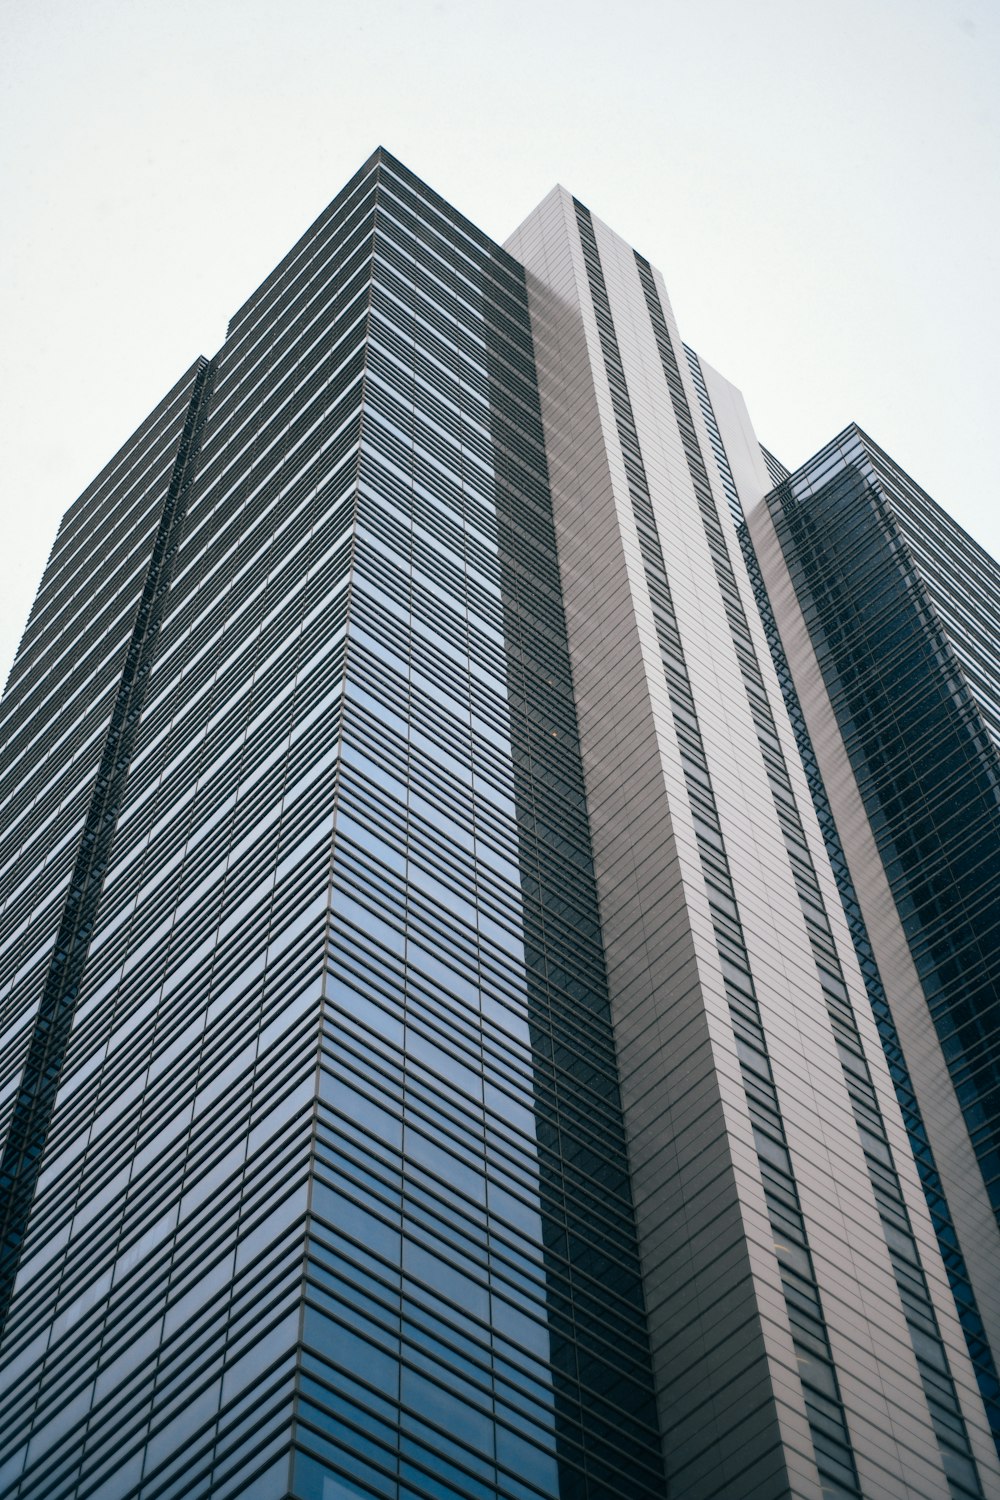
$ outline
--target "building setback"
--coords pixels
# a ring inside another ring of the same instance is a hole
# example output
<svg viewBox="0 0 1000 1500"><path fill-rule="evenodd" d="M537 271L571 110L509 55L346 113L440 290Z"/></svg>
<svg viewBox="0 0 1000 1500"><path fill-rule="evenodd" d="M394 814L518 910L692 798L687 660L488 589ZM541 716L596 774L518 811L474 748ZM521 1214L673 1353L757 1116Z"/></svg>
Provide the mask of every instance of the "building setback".
<svg viewBox="0 0 1000 1500"><path fill-rule="evenodd" d="M915 939L906 903L950 834L921 818L899 880L886 840L905 841L906 789L892 830L847 780L865 776L840 707L781 529L801 491L759 448L737 392L682 346L659 273L559 187L501 249L385 152L377 152L232 320L218 356L196 364L68 513L61 528L3 701L0 1164L0 1496L52 1500L250 1497L254 1500L655 1500L659 1497L986 1497L999 1493L989 1195L996 1026L989 1023L982 870L997 856L995 781L978 783L982 852L961 910L980 925L967 943L937 903ZM996 761L995 659L966 608L931 527L921 570L951 600L949 685L969 679L979 727L963 711L959 739ZM940 961L948 927L966 965L960 990ZM862 840L869 829L892 893L884 900Z"/></svg>

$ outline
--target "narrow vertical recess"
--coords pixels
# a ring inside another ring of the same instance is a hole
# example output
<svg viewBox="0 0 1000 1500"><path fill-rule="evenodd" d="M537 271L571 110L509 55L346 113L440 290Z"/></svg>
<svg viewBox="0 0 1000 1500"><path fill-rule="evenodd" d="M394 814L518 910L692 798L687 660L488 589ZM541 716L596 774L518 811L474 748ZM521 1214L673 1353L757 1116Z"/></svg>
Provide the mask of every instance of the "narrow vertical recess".
<svg viewBox="0 0 1000 1500"><path fill-rule="evenodd" d="M156 641L213 384L214 365L202 359L198 365L189 404L80 841L0 1165L0 1334L5 1326L78 997L81 990L93 928L155 650Z"/></svg>

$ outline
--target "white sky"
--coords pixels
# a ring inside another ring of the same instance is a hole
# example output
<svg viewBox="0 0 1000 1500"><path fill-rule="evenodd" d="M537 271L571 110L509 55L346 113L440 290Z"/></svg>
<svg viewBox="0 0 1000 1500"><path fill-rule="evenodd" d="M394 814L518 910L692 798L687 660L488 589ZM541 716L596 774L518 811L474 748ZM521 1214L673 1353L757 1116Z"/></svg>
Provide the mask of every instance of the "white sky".
<svg viewBox="0 0 1000 1500"><path fill-rule="evenodd" d="M793 468L854 419L990 550L1000 555L1000 519L992 449L998 424L998 184L1000 180L1000 7L995 0L511 0L280 0L0 0L0 184L6 227L0 248L0 411L3 486L0 525L0 680L6 675L62 512L199 353L214 354L231 315L377 144L383 144L496 239L503 240L558 179L663 270L684 338L743 390L760 438Z"/></svg>

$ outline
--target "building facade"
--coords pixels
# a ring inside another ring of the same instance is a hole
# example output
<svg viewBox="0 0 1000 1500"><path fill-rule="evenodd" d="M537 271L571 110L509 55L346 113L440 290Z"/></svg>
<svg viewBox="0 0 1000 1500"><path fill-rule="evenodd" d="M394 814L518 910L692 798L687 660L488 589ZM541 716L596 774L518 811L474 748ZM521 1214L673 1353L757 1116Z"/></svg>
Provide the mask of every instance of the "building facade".
<svg viewBox="0 0 1000 1500"><path fill-rule="evenodd" d="M1000 1430L995 1351L1000 1339L1000 1216L1000 919L994 894L1000 859L997 638L1000 568L866 434L852 427L750 508L749 525L788 648L787 661L839 834L849 894L868 936L868 968L903 1111L994 1432Z"/></svg>
<svg viewBox="0 0 1000 1500"><path fill-rule="evenodd" d="M990 1352L981 1237L963 1259L970 1300L963 1306L899 1088L769 628L738 503L768 471L734 392L682 349L660 275L561 188L500 249L384 151L377 152L233 319L219 355L196 364L65 517L3 702L2 1203L0 1495L13 1497L585 1500L674 1496L990 1496L1000 1487L970 1306ZM957 1165L935 1157L949 1192Z"/></svg>

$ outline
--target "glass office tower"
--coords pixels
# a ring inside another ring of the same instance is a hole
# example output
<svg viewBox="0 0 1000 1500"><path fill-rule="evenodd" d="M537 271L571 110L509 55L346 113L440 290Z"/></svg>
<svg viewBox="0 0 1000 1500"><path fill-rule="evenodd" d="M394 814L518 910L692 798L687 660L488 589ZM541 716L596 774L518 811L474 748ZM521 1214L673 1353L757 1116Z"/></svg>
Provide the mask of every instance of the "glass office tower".
<svg viewBox="0 0 1000 1500"><path fill-rule="evenodd" d="M663 1476L522 273L517 264L384 156L373 159L242 310L212 367L188 378L66 518L7 697L19 864L35 881L9 910L13 980L5 1021L14 1114L4 1164L20 1270L6 1311L2 1493L24 1495L661 1495ZM40 1041L59 1087L36 1084L24 1129L19 1116Z"/></svg>
<svg viewBox="0 0 1000 1500"><path fill-rule="evenodd" d="M3 702L2 1164L0 1496L51 1500L251 1497L255 1500L653 1500L657 1497L987 1496L1000 1482L982 1402L726 499L723 468L657 272L559 188L502 250L380 150L233 318L219 355L195 365L65 517Z"/></svg>
<svg viewBox="0 0 1000 1500"><path fill-rule="evenodd" d="M1000 1439L1000 1397L995 1362L1000 1336L1000 920L995 891L1000 868L1000 679L997 654L1000 613L1000 567L865 434L853 426L751 508L750 521L794 681L826 786L856 907L868 934L871 968L878 977L898 1088L995 1434Z"/></svg>

